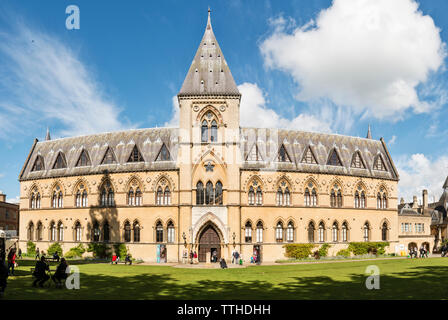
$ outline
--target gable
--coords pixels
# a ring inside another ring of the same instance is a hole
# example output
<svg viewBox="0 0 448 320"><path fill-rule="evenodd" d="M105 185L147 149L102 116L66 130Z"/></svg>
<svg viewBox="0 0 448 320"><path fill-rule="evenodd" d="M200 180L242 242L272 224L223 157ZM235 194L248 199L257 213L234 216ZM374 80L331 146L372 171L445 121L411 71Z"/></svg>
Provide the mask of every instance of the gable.
<svg viewBox="0 0 448 320"><path fill-rule="evenodd" d="M291 160L288 154L284 145L282 144L278 152L277 159L278 162L291 162Z"/></svg>
<svg viewBox="0 0 448 320"><path fill-rule="evenodd" d="M113 164L117 162L116 159L115 155L111 147L108 147L108 148L105 153L103 158L101 164Z"/></svg>
<svg viewBox="0 0 448 320"><path fill-rule="evenodd" d="M342 164L339 156L335 148L330 152L330 154L328 158L327 165L338 166L342 166Z"/></svg>
<svg viewBox="0 0 448 320"><path fill-rule="evenodd" d="M129 157L127 162L144 162L144 158L143 157L138 149L137 145L135 145Z"/></svg>
<svg viewBox="0 0 448 320"><path fill-rule="evenodd" d="M54 163L53 168L54 169L59 169L66 168L67 166L66 162L65 157L62 152L59 152L59 153Z"/></svg>
<svg viewBox="0 0 448 320"><path fill-rule="evenodd" d="M302 158L301 163L313 164L317 164L317 162L313 152L312 151L310 146L308 146L304 153Z"/></svg>
<svg viewBox="0 0 448 320"><path fill-rule="evenodd" d="M379 154L378 154L375 159L373 169L376 170L383 171L387 171L387 169L381 155Z"/></svg>
<svg viewBox="0 0 448 320"><path fill-rule="evenodd" d="M353 155L351 165L351 167L356 168L365 169L364 161L362 159L361 155L359 151L356 151Z"/></svg>
<svg viewBox="0 0 448 320"><path fill-rule="evenodd" d="M85 166L89 166L91 165L90 158L86 150L84 148L81 153L76 164L76 167Z"/></svg>
<svg viewBox="0 0 448 320"><path fill-rule="evenodd" d="M165 144L166 143L164 143L161 148L156 158L156 161L170 161L171 159L169 151Z"/></svg>
<svg viewBox="0 0 448 320"><path fill-rule="evenodd" d="M259 151L258 145L255 143L252 147L251 151L248 154L246 158L247 161L263 161L263 159Z"/></svg>

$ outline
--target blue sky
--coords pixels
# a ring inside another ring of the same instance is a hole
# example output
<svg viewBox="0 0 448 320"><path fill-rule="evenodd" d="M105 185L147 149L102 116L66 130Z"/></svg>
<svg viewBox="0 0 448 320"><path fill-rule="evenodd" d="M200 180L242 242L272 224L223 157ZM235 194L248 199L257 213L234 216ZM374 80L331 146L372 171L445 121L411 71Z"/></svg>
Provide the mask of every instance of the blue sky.
<svg viewBox="0 0 448 320"><path fill-rule="evenodd" d="M439 196L444 179L448 173L448 142L445 121L448 115L446 103L447 91L446 54L448 2L441 0L422 1L402 0L392 2L367 0L362 9L358 1L262 1L114 1L22 1L3 0L0 6L0 189L12 200L19 196L18 175L35 138L42 140L49 125L53 138L105 131L173 125L173 98L178 92L204 32L208 5L212 10L213 29L237 84L242 92L242 125L264 125L263 115L276 121L267 125L302 130L334 132L356 136L365 136L368 124L372 127L373 139L384 137L401 176L399 195L408 200L424 188L429 188L430 199ZM79 30L66 30L66 7L72 3L80 8L81 26ZM247 115L255 111L261 115L253 120Z"/></svg>

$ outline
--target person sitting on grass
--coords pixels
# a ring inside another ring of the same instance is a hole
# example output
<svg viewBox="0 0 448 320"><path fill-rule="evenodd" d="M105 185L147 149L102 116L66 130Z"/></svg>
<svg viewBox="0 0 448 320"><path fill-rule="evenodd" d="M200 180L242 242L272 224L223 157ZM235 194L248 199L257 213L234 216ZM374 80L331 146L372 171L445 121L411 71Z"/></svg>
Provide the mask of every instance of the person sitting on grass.
<svg viewBox="0 0 448 320"><path fill-rule="evenodd" d="M112 264L117 264L117 255L114 254L112 257Z"/></svg>
<svg viewBox="0 0 448 320"><path fill-rule="evenodd" d="M223 269L228 268L226 262L224 258L221 258L220 263L220 267Z"/></svg>
<svg viewBox="0 0 448 320"><path fill-rule="evenodd" d="M32 285L34 287L36 287L36 284L39 283L39 286L42 287L44 283L50 279L51 278L47 275L46 271L49 271L49 266L46 262L46 260L44 256L42 256L40 261L36 262L35 269L33 274L36 278Z"/></svg>
<svg viewBox="0 0 448 320"><path fill-rule="evenodd" d="M56 262L59 262L60 258L57 252L54 252L53 257L54 260L56 260Z"/></svg>
<svg viewBox="0 0 448 320"><path fill-rule="evenodd" d="M132 265L132 260L130 254L128 253L125 258L125 264L129 263L129 265Z"/></svg>
<svg viewBox="0 0 448 320"><path fill-rule="evenodd" d="M0 258L0 298L4 296L4 293L7 285L8 271L8 270L5 264L5 261L2 260L2 258Z"/></svg>
<svg viewBox="0 0 448 320"><path fill-rule="evenodd" d="M61 258L61 261L52 277L52 279L55 283L58 288L62 288L62 280L65 280L68 276L67 272L68 264L65 259L66 258Z"/></svg>

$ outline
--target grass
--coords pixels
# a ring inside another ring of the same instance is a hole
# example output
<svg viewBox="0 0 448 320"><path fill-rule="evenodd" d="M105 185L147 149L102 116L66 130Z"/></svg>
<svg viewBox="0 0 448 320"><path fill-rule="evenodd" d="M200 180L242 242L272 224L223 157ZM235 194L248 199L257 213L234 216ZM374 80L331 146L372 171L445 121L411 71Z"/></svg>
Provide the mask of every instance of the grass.
<svg viewBox="0 0 448 320"><path fill-rule="evenodd" d="M446 299L448 295L448 258L431 258L429 259L410 259L331 263L292 265L258 266L230 269L210 269L176 268L168 266L124 265L113 265L102 263L79 263L73 260L72 265L77 264L81 273L80 277L81 285L80 290L57 289L53 286L42 288L32 288L30 270L35 265L33 260L18 260L19 266L16 270L16 276L9 278L5 299L187 299ZM380 290L367 290L365 286L366 277L365 273L366 267L373 264L378 266L381 274L380 283Z"/></svg>

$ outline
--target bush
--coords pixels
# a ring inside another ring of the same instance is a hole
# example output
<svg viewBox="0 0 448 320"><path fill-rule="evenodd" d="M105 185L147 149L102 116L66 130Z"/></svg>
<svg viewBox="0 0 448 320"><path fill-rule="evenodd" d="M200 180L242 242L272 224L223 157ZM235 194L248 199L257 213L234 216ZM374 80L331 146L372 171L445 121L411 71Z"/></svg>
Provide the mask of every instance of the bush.
<svg viewBox="0 0 448 320"><path fill-rule="evenodd" d="M385 252L385 247L389 246L389 242L351 242L348 247L348 250L354 254L354 255L377 254L383 255Z"/></svg>
<svg viewBox="0 0 448 320"><path fill-rule="evenodd" d="M27 254L31 254L29 255L35 254L36 248L36 244L34 242L30 241L28 241L27 244Z"/></svg>
<svg viewBox="0 0 448 320"><path fill-rule="evenodd" d="M316 246L313 244L288 244L283 246L284 249L285 247L285 256L289 258L299 259L303 259L308 257L312 254L312 249Z"/></svg>
<svg viewBox="0 0 448 320"><path fill-rule="evenodd" d="M351 253L349 249L341 249L341 250L337 252L337 256L350 257L351 255Z"/></svg>
<svg viewBox="0 0 448 320"><path fill-rule="evenodd" d="M82 256L82 255L86 250L83 245L84 244L79 244L79 245L70 249L64 256L67 258L83 257Z"/></svg>
<svg viewBox="0 0 448 320"><path fill-rule="evenodd" d="M106 244L98 243L90 243L87 250L88 252L92 252L94 257L97 258L111 258L110 249Z"/></svg>
<svg viewBox="0 0 448 320"><path fill-rule="evenodd" d="M328 254L328 250L331 246L330 244L326 243L324 244L320 247L318 251L319 255L319 257L326 257Z"/></svg>
<svg viewBox="0 0 448 320"><path fill-rule="evenodd" d="M125 257L127 253L127 249L125 245L126 244L121 243L119 244L114 244L114 248L115 254L121 258L123 258Z"/></svg>
<svg viewBox="0 0 448 320"><path fill-rule="evenodd" d="M53 255L56 251L60 257L63 253L61 245L57 242L55 242L49 247L47 251L48 255Z"/></svg>

